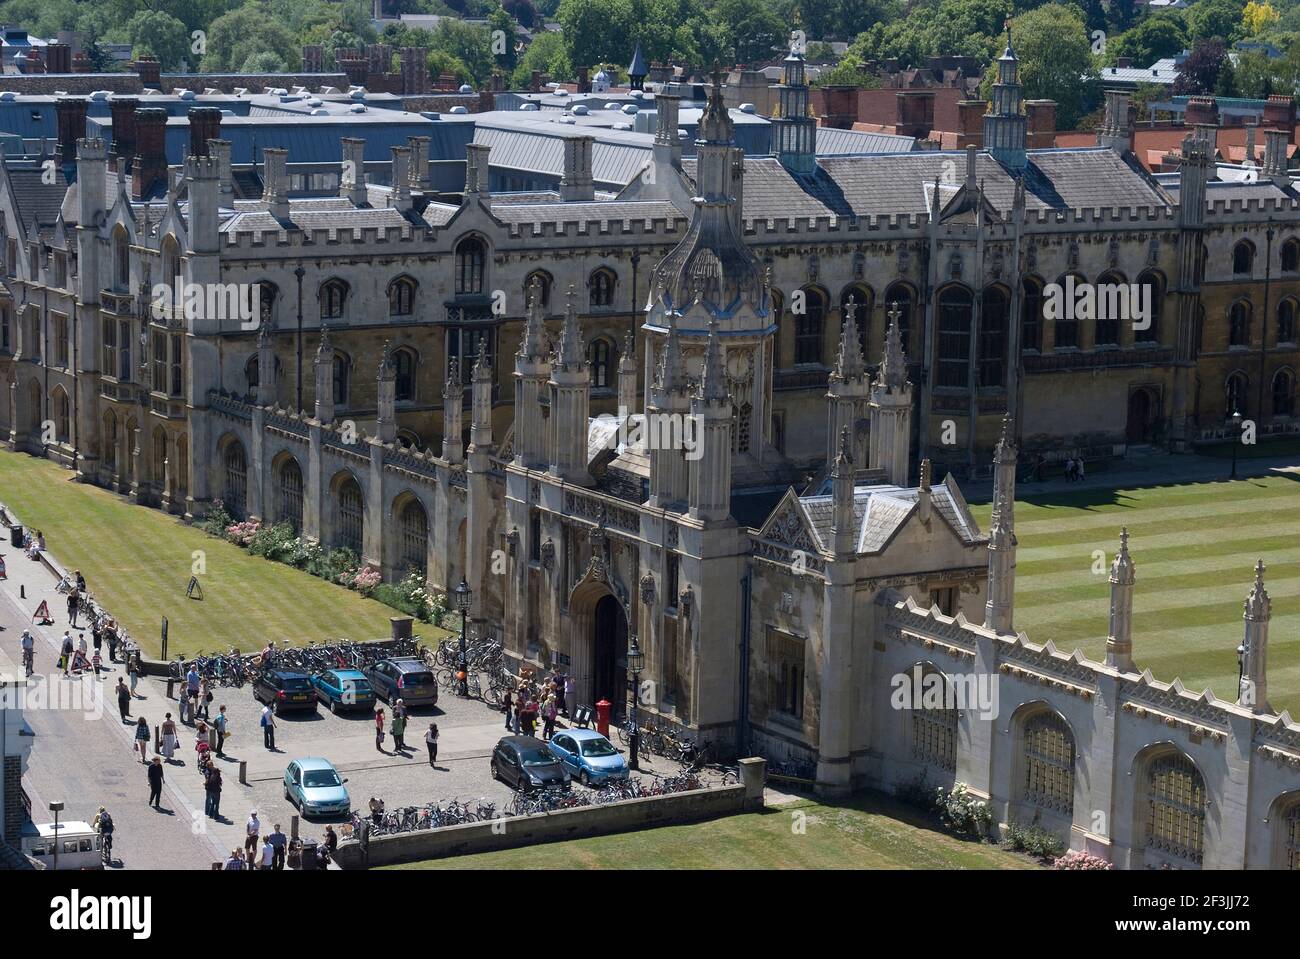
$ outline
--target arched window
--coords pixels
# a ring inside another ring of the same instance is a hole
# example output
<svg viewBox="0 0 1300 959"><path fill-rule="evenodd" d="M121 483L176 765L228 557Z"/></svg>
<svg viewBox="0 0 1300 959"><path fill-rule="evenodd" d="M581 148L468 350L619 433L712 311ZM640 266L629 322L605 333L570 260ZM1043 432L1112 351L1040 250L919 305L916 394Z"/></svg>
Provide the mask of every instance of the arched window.
<svg viewBox="0 0 1300 959"><path fill-rule="evenodd" d="M351 360L346 354L336 352L333 359L333 388L334 394L333 401L336 406L346 406L348 402L350 383Z"/></svg>
<svg viewBox="0 0 1300 959"><path fill-rule="evenodd" d="M1242 240L1234 246L1232 256L1232 267L1234 275L1248 275L1252 272L1255 249L1252 243L1247 240Z"/></svg>
<svg viewBox="0 0 1300 959"><path fill-rule="evenodd" d="M54 418L56 430L56 440L62 444L68 442L70 434L70 406L68 394L62 387L56 387L52 394Z"/></svg>
<svg viewBox="0 0 1300 959"><path fill-rule="evenodd" d="M128 292L130 288L130 274L129 237L124 227L118 225L113 235L114 274L115 287L117 292Z"/></svg>
<svg viewBox="0 0 1300 959"><path fill-rule="evenodd" d="M951 387L966 387L968 383L968 371L971 347L970 343L973 301L971 292L964 287L954 285L946 288L940 293L938 303L938 330L937 385Z"/></svg>
<svg viewBox="0 0 1300 959"><path fill-rule="evenodd" d="M1060 315L1054 318L1054 348L1077 348L1079 344L1079 323L1074 303L1069 302L1069 297L1063 293L1071 289L1068 283L1069 276L1062 276L1056 280L1062 292ZM1074 288L1077 292L1081 284L1088 282L1083 276L1074 273Z"/></svg>
<svg viewBox="0 0 1300 959"><path fill-rule="evenodd" d="M1075 751L1074 738L1065 720L1058 714L1048 709L1043 709L1026 719L1023 726L1024 746L1024 774L1022 782L1024 801L1044 810L1071 816L1073 810Z"/></svg>
<svg viewBox="0 0 1300 959"><path fill-rule="evenodd" d="M747 401L737 406L733 406L732 413L732 441L733 453L748 453L751 448L751 422L753 410L752 404Z"/></svg>
<svg viewBox="0 0 1300 959"><path fill-rule="evenodd" d="M873 314L873 293L870 287L864 284L851 284L842 291L840 299L840 314L842 323L847 320L849 312L849 301L852 300L860 347L864 357L869 356L869 332Z"/></svg>
<svg viewBox="0 0 1300 959"><path fill-rule="evenodd" d="M795 315L795 364L820 364L824 356L822 352L826 302L822 293L814 288L804 288L804 313Z"/></svg>
<svg viewBox="0 0 1300 959"><path fill-rule="evenodd" d="M1246 416L1247 408L1246 404L1248 393L1248 377L1244 371L1236 371L1228 377L1226 383L1226 391L1225 418L1231 418L1235 412Z"/></svg>
<svg viewBox="0 0 1300 959"><path fill-rule="evenodd" d="M1145 784L1147 793L1145 835L1146 849L1157 852L1164 858L1198 867L1203 861L1206 794L1202 777L1191 760L1181 754L1171 753L1156 758L1150 763Z"/></svg>
<svg viewBox="0 0 1300 959"><path fill-rule="evenodd" d="M1295 272L1300 271L1300 239L1292 237L1283 242L1281 249L1281 268L1283 272Z"/></svg>
<svg viewBox="0 0 1300 959"><path fill-rule="evenodd" d="M589 301L591 308L603 308L613 306L616 282L614 273L607 268L601 268L594 271L590 276L588 281Z"/></svg>
<svg viewBox="0 0 1300 959"><path fill-rule="evenodd" d="M418 450L422 448L422 443L418 434L411 430L407 429L399 429L397 433L397 439L399 443L403 448L414 449Z"/></svg>
<svg viewBox="0 0 1300 959"><path fill-rule="evenodd" d="M107 410L104 415L101 437L101 453L103 461L105 467L111 470L115 467L116 463L118 439L117 420L112 410Z"/></svg>
<svg viewBox="0 0 1300 959"><path fill-rule="evenodd" d="M1150 309L1149 323L1144 327L1135 324L1134 338L1136 342L1144 342L1155 343L1159 341L1160 329L1164 298L1164 283L1162 275L1155 271L1147 271L1138 276L1142 304L1149 303Z"/></svg>
<svg viewBox="0 0 1300 959"><path fill-rule="evenodd" d="M226 511L234 518L243 518L246 504L246 460L244 447L239 440L235 439L230 441L225 450L224 459L225 484L222 497Z"/></svg>
<svg viewBox="0 0 1300 959"><path fill-rule="evenodd" d="M539 270L529 274L524 283L525 306L531 305L532 292L535 284L539 297L539 302L543 311L549 310L551 302L551 295L553 283L553 278L545 271Z"/></svg>
<svg viewBox="0 0 1300 959"><path fill-rule="evenodd" d="M415 289L414 281L406 277L399 277L389 285L388 292L389 316L410 316L413 312L413 304Z"/></svg>
<svg viewBox="0 0 1300 959"><path fill-rule="evenodd" d="M1094 346L1111 346L1118 345L1120 340L1119 330L1121 314L1126 312L1123 306L1128 300L1128 288L1125 279L1120 274L1107 272L1098 278L1096 297L1094 334Z"/></svg>
<svg viewBox="0 0 1300 959"><path fill-rule="evenodd" d="M275 324L274 319L278 293L277 287L269 282L262 282L257 285L259 318L261 323L269 329L274 329Z"/></svg>
<svg viewBox="0 0 1300 959"><path fill-rule="evenodd" d="M984 289L979 333L978 382L979 387L1001 387L1005 385L1006 359L1010 308L1008 295L1002 287L992 286Z"/></svg>
<svg viewBox="0 0 1300 959"><path fill-rule="evenodd" d="M1294 343L1296 338L1296 315L1297 311L1296 302L1293 298L1287 297L1280 301L1277 309L1276 342L1280 344L1285 343Z"/></svg>
<svg viewBox="0 0 1300 959"><path fill-rule="evenodd" d="M890 286L886 291L885 295L886 315L885 322L889 323L888 312L896 306L899 312L899 327L903 352L910 355L913 351L910 335L912 329L915 298L912 288L906 283L898 282Z"/></svg>
<svg viewBox="0 0 1300 959"><path fill-rule="evenodd" d="M179 434L176 439L176 467L173 472L178 493L184 495L188 493L188 473L189 469L188 452L188 441L185 434Z"/></svg>
<svg viewBox="0 0 1300 959"><path fill-rule="evenodd" d="M338 527L336 545L360 554L363 547L363 536L364 514L361 488L354 477L348 476L339 484L337 493L338 509Z"/></svg>
<svg viewBox="0 0 1300 959"><path fill-rule="evenodd" d="M1281 369L1275 373L1272 384L1272 411L1274 417L1290 417L1294 415L1295 405L1295 375L1288 369Z"/></svg>
<svg viewBox="0 0 1300 959"><path fill-rule="evenodd" d="M455 294L481 294L484 288L486 251L483 241L472 236L461 240L457 246L455 255L456 261Z"/></svg>
<svg viewBox="0 0 1300 959"><path fill-rule="evenodd" d="M1233 303L1229 310L1229 346L1248 346L1250 338L1251 305L1249 301L1242 299Z"/></svg>
<svg viewBox="0 0 1300 959"><path fill-rule="evenodd" d="M303 475L297 460L291 457L283 463L279 473L277 514L279 521L289 523L296 534L301 533L303 514Z"/></svg>
<svg viewBox="0 0 1300 959"><path fill-rule="evenodd" d="M401 565L406 570L418 570L423 576L427 564L428 542L428 527L426 511L419 500L412 498L402 508L400 514L401 546Z"/></svg>
<svg viewBox="0 0 1300 959"><path fill-rule="evenodd" d="M393 353L393 358L395 373L394 383L395 393L395 401L400 402L415 401L415 382L416 356L410 349L400 348Z"/></svg>
<svg viewBox="0 0 1300 959"><path fill-rule="evenodd" d="M608 388L612 381L612 349L609 341L603 338L598 338L593 340L589 348L589 358L591 369L591 383L593 388L597 389Z"/></svg>
<svg viewBox="0 0 1300 959"><path fill-rule="evenodd" d="M170 234L163 239L160 252L161 272L161 282L171 288L173 299L177 296L176 286L183 286L184 281L181 275L181 262L179 248L175 237ZM176 283L180 276L180 284Z"/></svg>
<svg viewBox="0 0 1300 959"><path fill-rule="evenodd" d="M1043 293L1043 282L1035 277L1026 277L1022 283L1021 324L1021 350L1040 352L1042 347Z"/></svg>
<svg viewBox="0 0 1300 959"><path fill-rule="evenodd" d="M153 446L151 459L152 471L152 479L155 484L161 487L165 479L167 452L167 443L166 432L160 427L156 427L153 434Z"/></svg>
<svg viewBox="0 0 1300 959"><path fill-rule="evenodd" d="M342 280L332 279L322 285L319 292L320 316L322 321L342 319L346 303L347 287Z"/></svg>
<svg viewBox="0 0 1300 959"><path fill-rule="evenodd" d="M909 672L913 677L912 689L920 691L922 702L911 704L911 751L915 758L944 770L955 770L956 742L958 719L957 710L949 707L952 702L947 678L929 663L914 665Z"/></svg>

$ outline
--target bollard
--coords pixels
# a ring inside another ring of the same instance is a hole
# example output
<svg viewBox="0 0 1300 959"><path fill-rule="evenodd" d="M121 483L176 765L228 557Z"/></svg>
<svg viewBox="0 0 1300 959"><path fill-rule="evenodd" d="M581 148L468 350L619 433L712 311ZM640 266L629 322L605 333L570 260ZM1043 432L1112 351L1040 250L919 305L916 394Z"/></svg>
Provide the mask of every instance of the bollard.
<svg viewBox="0 0 1300 959"><path fill-rule="evenodd" d="M161 743L160 726L155 724L154 731L154 750L156 754L161 752Z"/></svg>
<svg viewBox="0 0 1300 959"><path fill-rule="evenodd" d="M244 785L248 785L247 774L247 761L240 761L239 767L239 782Z"/></svg>
<svg viewBox="0 0 1300 959"><path fill-rule="evenodd" d="M167 698L170 699L176 698L174 689L175 685L175 679L169 678L167 682Z"/></svg>
<svg viewBox="0 0 1300 959"><path fill-rule="evenodd" d="M295 814L291 818L291 839L296 840L299 838L299 833L300 819L299 815Z"/></svg>
<svg viewBox="0 0 1300 959"><path fill-rule="evenodd" d="M26 599L25 588L25 584L20 584L20 599Z"/></svg>

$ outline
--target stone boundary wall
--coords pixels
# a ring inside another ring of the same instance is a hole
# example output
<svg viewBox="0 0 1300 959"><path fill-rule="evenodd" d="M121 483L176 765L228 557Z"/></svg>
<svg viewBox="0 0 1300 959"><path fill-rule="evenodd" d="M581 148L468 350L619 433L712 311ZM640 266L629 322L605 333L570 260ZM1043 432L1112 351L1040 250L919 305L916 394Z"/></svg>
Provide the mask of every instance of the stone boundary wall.
<svg viewBox="0 0 1300 959"><path fill-rule="evenodd" d="M343 869L356 869L429 860L551 842L588 838L668 825L694 823L762 809L763 760L747 760L757 772L745 774L745 783L666 795L632 799L599 806L584 807L406 833L373 837L365 854L357 840L341 841L335 859Z"/></svg>

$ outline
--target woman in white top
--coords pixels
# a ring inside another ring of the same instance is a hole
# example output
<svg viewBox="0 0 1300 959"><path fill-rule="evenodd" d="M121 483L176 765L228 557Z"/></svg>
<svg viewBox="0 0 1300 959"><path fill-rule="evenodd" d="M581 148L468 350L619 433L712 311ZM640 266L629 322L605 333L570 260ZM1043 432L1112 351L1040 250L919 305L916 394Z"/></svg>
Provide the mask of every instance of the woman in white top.
<svg viewBox="0 0 1300 959"><path fill-rule="evenodd" d="M264 837L264 843L261 853L261 863L260 868L264 870L268 870L272 869L274 857L274 848L269 836Z"/></svg>
<svg viewBox="0 0 1300 959"><path fill-rule="evenodd" d="M177 743L175 724L170 712L165 714L165 719L161 726L161 752L169 762L173 757Z"/></svg>

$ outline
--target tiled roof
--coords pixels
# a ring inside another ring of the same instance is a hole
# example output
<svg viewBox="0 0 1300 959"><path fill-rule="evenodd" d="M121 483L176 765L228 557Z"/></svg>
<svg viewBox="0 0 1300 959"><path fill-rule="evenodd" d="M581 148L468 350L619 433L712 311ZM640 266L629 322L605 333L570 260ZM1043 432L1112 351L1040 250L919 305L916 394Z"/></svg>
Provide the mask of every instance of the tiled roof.
<svg viewBox="0 0 1300 959"><path fill-rule="evenodd" d="M916 508L920 492L916 489L885 485L857 486L854 492L854 519L858 553L864 555L876 554L882 551ZM964 544L971 545L986 541L950 475L943 483L932 486L931 498L933 511L942 518ZM833 501L830 495L802 496L799 501L822 548L830 547L833 515Z"/></svg>

